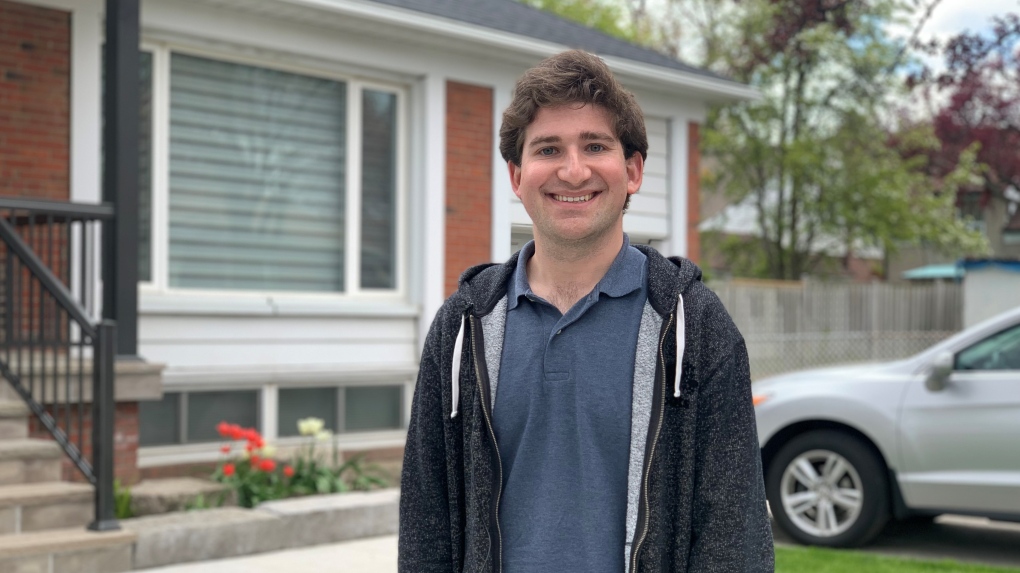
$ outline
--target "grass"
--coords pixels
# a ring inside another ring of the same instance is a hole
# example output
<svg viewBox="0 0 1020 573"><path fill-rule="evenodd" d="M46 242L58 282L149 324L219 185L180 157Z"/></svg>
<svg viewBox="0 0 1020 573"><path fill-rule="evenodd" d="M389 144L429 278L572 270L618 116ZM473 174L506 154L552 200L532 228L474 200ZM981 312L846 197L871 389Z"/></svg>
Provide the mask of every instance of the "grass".
<svg viewBox="0 0 1020 573"><path fill-rule="evenodd" d="M973 573L1020 573L1017 568L967 564L951 561L935 561L894 558L854 551L824 549L811 547L776 547L776 573Z"/></svg>

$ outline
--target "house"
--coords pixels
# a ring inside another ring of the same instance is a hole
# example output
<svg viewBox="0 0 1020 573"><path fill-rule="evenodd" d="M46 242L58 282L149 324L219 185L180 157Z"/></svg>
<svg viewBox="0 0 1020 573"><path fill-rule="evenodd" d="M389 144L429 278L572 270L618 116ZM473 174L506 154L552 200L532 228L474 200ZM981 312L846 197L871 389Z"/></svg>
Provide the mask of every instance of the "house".
<svg viewBox="0 0 1020 573"><path fill-rule="evenodd" d="M623 221L634 242L650 243L666 253L697 258L698 130L710 104L755 97L751 88L508 0L152 0L141 2L139 161L137 352L149 363L164 365L161 391L118 397L117 428L119 451L117 474L126 480L180 473L182 466L218 459L215 424L222 420L258 427L269 440L284 446L300 443L295 421L308 415L323 418L343 449L401 452L422 342L432 317L467 265L504 260L530 236L530 219L512 193L498 146L500 118L518 75L544 57L573 46L599 53L636 95L646 114L650 144L644 184ZM101 199L103 0L0 0L0 195L92 204Z"/></svg>
<svg viewBox="0 0 1020 573"><path fill-rule="evenodd" d="M1010 188L1001 196L994 196L978 191L962 191L957 198L957 215L969 222L970 226L987 237L989 249L988 256L993 259L1020 259L1020 190ZM950 281L962 279L963 267L956 264L957 258L923 245L904 248L891 257L888 264L888 279L892 282L945 280Z"/></svg>

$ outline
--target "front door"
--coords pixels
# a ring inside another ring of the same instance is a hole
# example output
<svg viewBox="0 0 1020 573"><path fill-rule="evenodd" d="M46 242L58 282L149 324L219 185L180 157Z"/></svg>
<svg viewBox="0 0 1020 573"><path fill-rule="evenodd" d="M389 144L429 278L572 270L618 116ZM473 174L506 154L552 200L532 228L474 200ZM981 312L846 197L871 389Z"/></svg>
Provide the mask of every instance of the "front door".
<svg viewBox="0 0 1020 573"><path fill-rule="evenodd" d="M913 380L905 398L900 427L901 467L897 469L905 500L910 507L1020 516L1020 325L1014 325L969 346L955 351L954 368L944 389L934 392L927 389L923 379Z"/></svg>

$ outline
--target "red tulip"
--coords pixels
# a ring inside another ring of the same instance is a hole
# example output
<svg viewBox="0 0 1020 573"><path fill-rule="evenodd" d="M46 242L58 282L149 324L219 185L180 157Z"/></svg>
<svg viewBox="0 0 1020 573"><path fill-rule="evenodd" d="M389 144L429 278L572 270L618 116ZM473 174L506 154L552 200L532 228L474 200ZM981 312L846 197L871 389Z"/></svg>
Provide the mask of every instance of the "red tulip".
<svg viewBox="0 0 1020 573"><path fill-rule="evenodd" d="M223 475L227 477L234 475L235 471L235 467L233 463L228 463L223 465L222 471Z"/></svg>
<svg viewBox="0 0 1020 573"><path fill-rule="evenodd" d="M259 465L259 469L265 472L271 472L275 470L276 466L276 462L271 459L262 459Z"/></svg>
<svg viewBox="0 0 1020 573"><path fill-rule="evenodd" d="M220 449L223 454L229 454L231 451L231 446L229 445L222 445Z"/></svg>
<svg viewBox="0 0 1020 573"><path fill-rule="evenodd" d="M294 476L295 472L294 468L292 466L288 465L283 468L283 474L288 478L290 478Z"/></svg>

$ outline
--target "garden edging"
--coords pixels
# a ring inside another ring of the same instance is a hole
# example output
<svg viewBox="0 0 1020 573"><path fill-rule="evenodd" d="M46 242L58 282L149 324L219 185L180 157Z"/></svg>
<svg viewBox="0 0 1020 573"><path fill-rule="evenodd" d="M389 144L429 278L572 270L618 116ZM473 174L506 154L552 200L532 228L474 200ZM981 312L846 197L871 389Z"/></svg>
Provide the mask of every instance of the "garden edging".
<svg viewBox="0 0 1020 573"><path fill-rule="evenodd" d="M192 511L125 519L120 522L124 529L137 535L133 553L133 569L143 569L174 564L225 558L397 533L399 489L391 488L382 490L302 497L265 502L252 509L233 507Z"/></svg>

